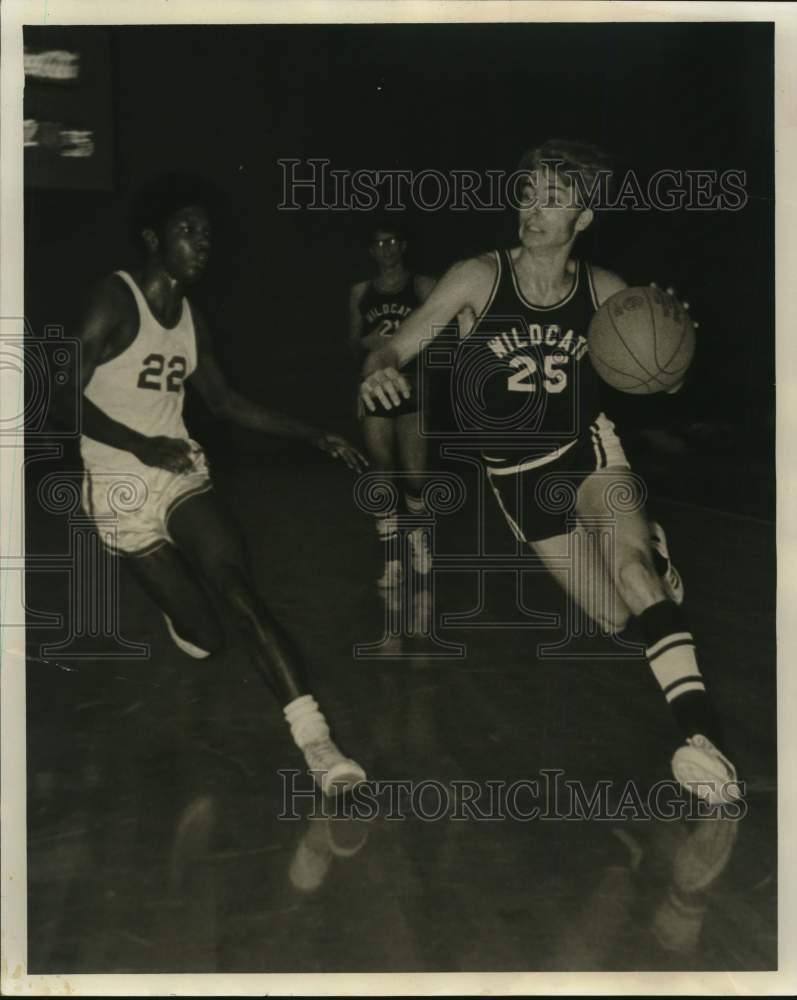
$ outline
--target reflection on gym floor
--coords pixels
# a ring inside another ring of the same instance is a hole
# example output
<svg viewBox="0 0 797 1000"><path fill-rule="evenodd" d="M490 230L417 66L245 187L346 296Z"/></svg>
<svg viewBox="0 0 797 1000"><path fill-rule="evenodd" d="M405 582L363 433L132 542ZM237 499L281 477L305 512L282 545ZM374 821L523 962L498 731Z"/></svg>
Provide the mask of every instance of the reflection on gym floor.
<svg viewBox="0 0 797 1000"><path fill-rule="evenodd" d="M748 585L767 599L772 527L748 519L738 532L733 517L674 505L666 512L708 662L723 679L715 688L748 788L746 816L659 819L626 813L606 819L459 818L463 789L530 781L552 768L589 789L608 778L616 791L632 780L642 796L668 773L674 735L642 660L612 659L593 639L594 659L552 660L535 655L539 642L556 640L556 629L446 626L478 603L473 574L449 572L395 591L377 591L378 561L368 530L350 513L350 480L313 467L304 476L323 475L328 507L342 531L332 536L303 509L321 487L296 491L296 475L244 468L228 485L248 535L263 590L301 641L339 741L364 763L371 779L399 788L392 810L381 806L366 818L326 811L306 784L286 817L286 771L298 772L303 761L286 736L278 708L233 645L214 666L182 656L132 580L122 579L123 635L151 646L150 660L31 658L28 669L29 968L31 972L661 970L769 969L776 966L776 812L774 774L774 671L759 672L755 689L746 684L752 664L772 663L770 619L751 617L745 596L723 585L729 557L746 567ZM515 597L515 579L498 575L485 586L480 621L502 620ZM425 782L448 791L450 800L437 819L420 814L402 782ZM53 574L30 576L29 606L47 610L65 599L67 583ZM531 573L522 586L539 615L562 612L561 596L551 582ZM454 517L441 525L437 548L454 552L463 525ZM56 551L61 525L43 520L36 544ZM261 524L302 524L302 531L256 532ZM30 629L31 643L51 640L56 633Z"/></svg>

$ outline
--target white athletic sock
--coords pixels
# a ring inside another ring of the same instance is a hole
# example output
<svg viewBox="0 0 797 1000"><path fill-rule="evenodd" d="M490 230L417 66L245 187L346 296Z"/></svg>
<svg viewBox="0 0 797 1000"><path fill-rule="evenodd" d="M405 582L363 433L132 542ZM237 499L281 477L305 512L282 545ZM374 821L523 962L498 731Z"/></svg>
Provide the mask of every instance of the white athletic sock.
<svg viewBox="0 0 797 1000"><path fill-rule="evenodd" d="M308 694L295 699L284 707L284 716L289 725L294 740L298 747L302 748L310 743L329 738L329 729L326 721L314 697Z"/></svg>
<svg viewBox="0 0 797 1000"><path fill-rule="evenodd" d="M405 506L408 514L413 515L423 515L428 513L426 505L422 493L410 490L405 490L404 495Z"/></svg>

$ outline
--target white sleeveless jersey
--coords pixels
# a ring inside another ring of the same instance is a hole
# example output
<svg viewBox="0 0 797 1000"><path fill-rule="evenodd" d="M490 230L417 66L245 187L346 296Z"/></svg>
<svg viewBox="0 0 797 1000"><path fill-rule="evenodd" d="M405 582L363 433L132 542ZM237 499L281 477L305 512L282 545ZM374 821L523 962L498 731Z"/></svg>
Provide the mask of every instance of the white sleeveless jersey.
<svg viewBox="0 0 797 1000"><path fill-rule="evenodd" d="M142 293L131 276L119 270L116 274L129 286L136 302L139 319L139 331L133 342L120 354L96 367L84 391L86 397L111 418L144 435L189 439L183 419L184 381L197 367L197 355L194 325L189 302L183 298L181 315L176 326L170 329L164 328L154 317ZM81 451L86 465L119 468L134 471L141 463L129 452L114 448L84 435L81 439Z"/></svg>

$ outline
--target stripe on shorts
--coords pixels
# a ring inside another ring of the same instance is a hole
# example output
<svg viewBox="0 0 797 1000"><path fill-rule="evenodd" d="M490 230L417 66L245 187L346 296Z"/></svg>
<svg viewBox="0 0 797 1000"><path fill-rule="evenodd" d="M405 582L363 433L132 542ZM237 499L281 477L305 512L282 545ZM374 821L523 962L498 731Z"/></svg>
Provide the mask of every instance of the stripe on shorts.
<svg viewBox="0 0 797 1000"><path fill-rule="evenodd" d="M596 469L601 469L605 468L607 464L606 453L600 438L597 425L593 424L590 429L593 447L596 459Z"/></svg>
<svg viewBox="0 0 797 1000"><path fill-rule="evenodd" d="M179 495L171 501L166 510L164 517L164 523L167 524L169 519L176 509L189 499L193 497L210 491L213 487L213 483L208 479L197 486L187 490Z"/></svg>
<svg viewBox="0 0 797 1000"><path fill-rule="evenodd" d="M600 413L591 427L603 454L605 466L623 466L630 469L630 465L623 449L621 441L615 430L615 424L606 417L604 413Z"/></svg>
<svg viewBox="0 0 797 1000"><path fill-rule="evenodd" d="M504 504L500 493L492 481L492 474L489 470L487 476L499 506L505 518L517 540L526 544L526 539L519 525L509 513Z"/></svg>

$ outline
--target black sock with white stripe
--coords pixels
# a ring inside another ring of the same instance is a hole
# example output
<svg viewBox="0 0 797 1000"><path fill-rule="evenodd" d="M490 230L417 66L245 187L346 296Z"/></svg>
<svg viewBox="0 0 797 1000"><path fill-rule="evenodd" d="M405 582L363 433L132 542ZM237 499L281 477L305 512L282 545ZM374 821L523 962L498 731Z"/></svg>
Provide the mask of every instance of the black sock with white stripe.
<svg viewBox="0 0 797 1000"><path fill-rule="evenodd" d="M423 515L428 513L424 499L422 490L418 490L407 486L404 491L404 500L406 512L411 515Z"/></svg>
<svg viewBox="0 0 797 1000"><path fill-rule="evenodd" d="M651 669L684 736L689 737L699 733L711 737L709 730L713 728L710 721L705 684L698 665L693 637L685 623L681 609L670 600L664 600L646 609L638 618L646 646L646 655Z"/></svg>

